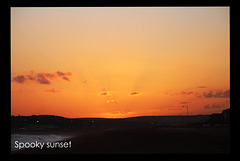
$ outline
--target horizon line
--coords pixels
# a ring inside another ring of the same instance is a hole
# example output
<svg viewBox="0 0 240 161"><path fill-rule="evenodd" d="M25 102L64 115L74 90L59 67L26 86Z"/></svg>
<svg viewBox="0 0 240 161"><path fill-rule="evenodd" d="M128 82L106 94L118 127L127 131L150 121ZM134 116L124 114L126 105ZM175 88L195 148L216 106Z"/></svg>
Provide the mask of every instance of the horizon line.
<svg viewBox="0 0 240 161"><path fill-rule="evenodd" d="M128 117L111 118L97 117L73 117L73 118L61 116L59 115L53 115L47 114L33 115L35 114L31 115L11 115L11 117L24 117L39 116L53 116L65 118L70 119L126 119L131 118L146 117L185 117L200 116L209 116L213 114L222 114L220 113L213 113L211 114L204 114L188 115L152 115L146 116L142 115L138 116ZM229 107L228 109L230 109Z"/></svg>

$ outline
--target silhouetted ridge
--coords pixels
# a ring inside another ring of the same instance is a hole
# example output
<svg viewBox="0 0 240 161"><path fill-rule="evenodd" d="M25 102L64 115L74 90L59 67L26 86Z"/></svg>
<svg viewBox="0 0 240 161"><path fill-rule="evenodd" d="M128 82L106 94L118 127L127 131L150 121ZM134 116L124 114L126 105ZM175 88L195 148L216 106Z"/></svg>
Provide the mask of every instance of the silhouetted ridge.
<svg viewBox="0 0 240 161"><path fill-rule="evenodd" d="M40 131L59 130L63 131L84 129L95 128L134 128L157 127L195 127L218 126L229 126L230 114L230 109L222 110L222 113L216 114L206 115L184 116L142 116L126 118L115 118L117 119L109 118L67 118L59 116L52 115L48 115L16 116L11 116L11 128L12 132L27 131Z"/></svg>

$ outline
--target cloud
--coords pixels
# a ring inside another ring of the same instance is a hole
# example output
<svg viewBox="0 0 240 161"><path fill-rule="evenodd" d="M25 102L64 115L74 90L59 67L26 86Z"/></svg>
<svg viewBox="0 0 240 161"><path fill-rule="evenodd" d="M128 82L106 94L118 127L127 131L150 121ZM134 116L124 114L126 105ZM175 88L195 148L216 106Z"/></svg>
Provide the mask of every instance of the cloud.
<svg viewBox="0 0 240 161"><path fill-rule="evenodd" d="M66 76L70 76L73 75L69 72L64 73L64 72L57 71L57 73L56 71L57 76L61 77L63 80L70 81L68 77Z"/></svg>
<svg viewBox="0 0 240 161"><path fill-rule="evenodd" d="M206 109L210 109L217 108L221 108L225 105L212 104L213 105L208 104L203 107Z"/></svg>
<svg viewBox="0 0 240 161"><path fill-rule="evenodd" d="M107 92L100 92L99 95L107 95Z"/></svg>
<svg viewBox="0 0 240 161"><path fill-rule="evenodd" d="M28 79L28 81L32 81L42 84L51 84L51 81L55 79L61 78L61 79L66 81L70 81L69 76L73 75L69 72L66 72L66 73L58 71L54 73L38 72L30 71L30 74L22 75L18 75L12 79L14 81L12 82L17 82L22 84L26 82Z"/></svg>
<svg viewBox="0 0 240 161"><path fill-rule="evenodd" d="M190 95L195 93L191 91L189 91L191 92L182 91L182 92L178 94L183 95Z"/></svg>
<svg viewBox="0 0 240 161"><path fill-rule="evenodd" d="M42 73L45 77L50 78L50 79L55 78L55 74L53 73Z"/></svg>
<svg viewBox="0 0 240 161"><path fill-rule="evenodd" d="M213 92L211 91L207 92L209 93L204 92L203 95L204 97L209 98L213 97Z"/></svg>
<svg viewBox="0 0 240 161"><path fill-rule="evenodd" d="M142 94L142 93L135 91L133 91L129 93L128 96L137 96Z"/></svg>
<svg viewBox="0 0 240 161"><path fill-rule="evenodd" d="M229 99L228 101L225 101L221 103L216 104L214 103L215 104L210 104L204 105L204 109L212 109L216 108L214 109L219 108L229 107L230 105Z"/></svg>
<svg viewBox="0 0 240 161"><path fill-rule="evenodd" d="M177 93L171 94L170 94L168 95L172 96L185 96L190 95L194 95L198 94L192 91L182 91ZM166 92L165 93L167 96L168 94L167 92Z"/></svg>
<svg viewBox="0 0 240 161"><path fill-rule="evenodd" d="M62 79L68 81L70 81L68 77L64 76L63 75Z"/></svg>
<svg viewBox="0 0 240 161"><path fill-rule="evenodd" d="M15 77L14 76L13 80L19 83L24 83L24 82L26 79L27 78L23 75L19 75Z"/></svg>
<svg viewBox="0 0 240 161"><path fill-rule="evenodd" d="M112 95L112 91L101 91L103 92L99 92L98 95L103 96L108 96Z"/></svg>
<svg viewBox="0 0 240 161"><path fill-rule="evenodd" d="M218 105L214 104L210 105L211 104L208 104L203 107L206 109L210 109L217 108L221 108L222 106L223 105Z"/></svg>
<svg viewBox="0 0 240 161"><path fill-rule="evenodd" d="M217 91L214 95L213 91L210 91L206 93L205 91L203 94L203 96L206 98L230 98L230 89L227 90L223 92L224 91Z"/></svg>
<svg viewBox="0 0 240 161"><path fill-rule="evenodd" d="M114 111L110 113L114 114L129 114L131 112L125 111Z"/></svg>
<svg viewBox="0 0 240 161"><path fill-rule="evenodd" d="M120 115L128 115L133 113L135 112L125 111L114 111L106 113L107 114Z"/></svg>
<svg viewBox="0 0 240 161"><path fill-rule="evenodd" d="M116 103L114 104L118 103L114 100L108 100L105 102L110 103Z"/></svg>
<svg viewBox="0 0 240 161"><path fill-rule="evenodd" d="M39 73L38 75L37 73L37 81L41 84L50 84L50 82L43 74Z"/></svg>
<svg viewBox="0 0 240 161"><path fill-rule="evenodd" d="M37 79L32 75L26 75L27 78L32 81Z"/></svg>
<svg viewBox="0 0 240 161"><path fill-rule="evenodd" d="M206 98L230 98L230 89L229 89L225 91L218 90L220 91L218 91L214 92L210 90L208 92L204 92L203 95L197 92L189 91L182 91L177 93L171 94L167 94L169 93L165 92L166 95L175 96L184 96L193 95L197 97L202 97L202 96ZM205 88L205 86L198 86L201 88Z"/></svg>
<svg viewBox="0 0 240 161"><path fill-rule="evenodd" d="M110 111L103 113L102 113L105 117L110 118L121 118L128 117L132 114L136 112L134 112L123 110L113 110L115 111Z"/></svg>
<svg viewBox="0 0 240 161"><path fill-rule="evenodd" d="M51 89L45 90L45 92L50 93L56 93L60 92L60 91L53 88Z"/></svg>

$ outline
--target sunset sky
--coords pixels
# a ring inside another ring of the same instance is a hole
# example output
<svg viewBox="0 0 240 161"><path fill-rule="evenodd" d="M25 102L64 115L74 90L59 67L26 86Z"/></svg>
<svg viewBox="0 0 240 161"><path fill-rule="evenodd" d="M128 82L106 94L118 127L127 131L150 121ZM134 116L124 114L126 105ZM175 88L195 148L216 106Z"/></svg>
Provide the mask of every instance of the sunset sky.
<svg viewBox="0 0 240 161"><path fill-rule="evenodd" d="M38 115L45 114L56 115L73 118L80 117L92 117L119 118L139 116L186 115L186 106L189 106L189 115L220 113L223 109L230 108L230 46L229 7L105 7L69 7L46 8L30 7L12 7L11 12L11 115Z"/></svg>

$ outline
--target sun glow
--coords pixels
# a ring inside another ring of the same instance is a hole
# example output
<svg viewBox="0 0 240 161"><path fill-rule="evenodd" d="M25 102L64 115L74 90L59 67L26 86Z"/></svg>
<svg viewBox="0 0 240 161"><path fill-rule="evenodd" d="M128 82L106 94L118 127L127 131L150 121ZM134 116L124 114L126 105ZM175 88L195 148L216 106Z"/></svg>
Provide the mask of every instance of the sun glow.
<svg viewBox="0 0 240 161"><path fill-rule="evenodd" d="M127 7L113 8L109 7L51 8L12 7L11 13L11 115L28 115L51 114L69 117L97 117L118 118L148 115L186 115L186 110L179 107L184 106L189 106L189 114L207 114L221 111L230 107L230 77L229 20L229 7Z"/></svg>

